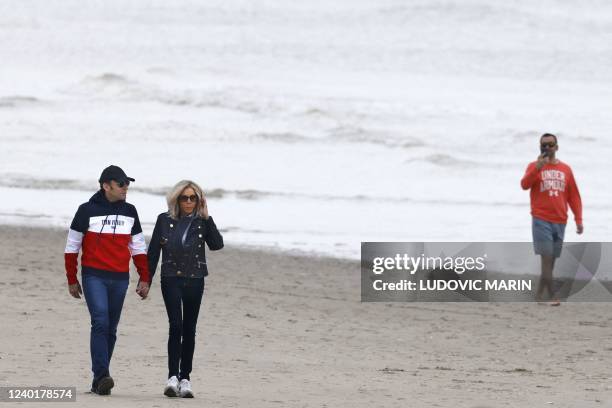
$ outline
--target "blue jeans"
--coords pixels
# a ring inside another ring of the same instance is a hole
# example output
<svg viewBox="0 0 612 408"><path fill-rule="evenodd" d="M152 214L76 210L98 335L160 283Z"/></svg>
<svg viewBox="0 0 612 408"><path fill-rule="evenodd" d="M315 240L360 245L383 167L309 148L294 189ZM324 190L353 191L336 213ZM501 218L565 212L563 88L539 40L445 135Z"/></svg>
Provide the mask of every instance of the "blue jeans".
<svg viewBox="0 0 612 408"><path fill-rule="evenodd" d="M94 382L105 376L110 376L109 366L116 340L116 333L129 281L106 278L83 273L82 281L84 294L91 318L90 349Z"/></svg>

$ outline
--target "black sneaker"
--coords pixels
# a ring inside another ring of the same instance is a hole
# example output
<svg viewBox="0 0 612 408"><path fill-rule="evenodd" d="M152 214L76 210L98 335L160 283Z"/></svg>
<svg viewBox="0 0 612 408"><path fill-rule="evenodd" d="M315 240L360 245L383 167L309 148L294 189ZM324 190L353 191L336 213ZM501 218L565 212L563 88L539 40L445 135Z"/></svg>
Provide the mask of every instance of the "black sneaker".
<svg viewBox="0 0 612 408"><path fill-rule="evenodd" d="M114 386L114 382L111 376L106 376L101 378L96 382L92 385L91 391L96 394L101 395L111 395L111 390Z"/></svg>

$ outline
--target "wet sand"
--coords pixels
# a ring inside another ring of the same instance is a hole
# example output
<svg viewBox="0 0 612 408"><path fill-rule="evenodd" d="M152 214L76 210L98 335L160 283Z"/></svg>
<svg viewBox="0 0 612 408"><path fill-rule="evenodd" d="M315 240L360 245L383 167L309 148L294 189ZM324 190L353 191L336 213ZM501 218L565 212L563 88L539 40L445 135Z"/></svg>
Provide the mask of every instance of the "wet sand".
<svg viewBox="0 0 612 408"><path fill-rule="evenodd" d="M166 372L167 319L157 275L149 298L143 301L134 293L136 276L134 272L122 315L111 371L116 383L110 398L90 394L89 317L84 301L68 296L63 263L65 231L1 226L0 235L2 278L0 285L0 386L77 386L77 403L53 403L52 407L79 406L166 407L183 403L219 407L538 407L612 407L612 303L575 303L555 308L528 303L462 304L452 303L360 303L360 266L358 262L245 249L229 246L218 252L208 252L209 276L199 321L192 381L196 399L192 401L170 399L162 395ZM39 407L46 403L27 403L19 405Z"/></svg>

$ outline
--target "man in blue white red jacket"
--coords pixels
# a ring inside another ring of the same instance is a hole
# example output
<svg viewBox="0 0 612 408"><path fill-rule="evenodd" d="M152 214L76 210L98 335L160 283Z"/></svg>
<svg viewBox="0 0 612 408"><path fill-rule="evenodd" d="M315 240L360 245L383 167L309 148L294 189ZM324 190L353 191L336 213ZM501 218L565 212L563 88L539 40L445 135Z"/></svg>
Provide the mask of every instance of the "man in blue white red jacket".
<svg viewBox="0 0 612 408"><path fill-rule="evenodd" d="M116 332L129 281L129 262L131 256L138 271L140 277L136 292L142 299L146 298L149 288L149 275L145 241L136 209L125 201L129 184L135 180L127 176L121 168L112 165L103 170L99 180L100 190L91 197L89 201L79 206L70 227L65 252L65 263L69 292L74 297L78 299L83 292L91 318L90 348L93 374L92 392L102 395L109 395L114 382L110 374L109 367L116 339ZM78 253L82 249L81 264L83 288L79 284L77 277Z"/></svg>

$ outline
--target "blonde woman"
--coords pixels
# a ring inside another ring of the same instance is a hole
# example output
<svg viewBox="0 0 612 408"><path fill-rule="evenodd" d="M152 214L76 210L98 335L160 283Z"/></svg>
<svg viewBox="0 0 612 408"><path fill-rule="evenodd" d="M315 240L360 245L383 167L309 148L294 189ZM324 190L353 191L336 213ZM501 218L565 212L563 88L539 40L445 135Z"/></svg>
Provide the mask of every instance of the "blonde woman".
<svg viewBox="0 0 612 408"><path fill-rule="evenodd" d="M208 275L204 242L212 250L219 250L224 246L222 237L208 211L206 199L202 190L194 181L182 180L176 184L167 196L168 210L158 216L148 250L149 271L152 280L158 265L160 250L162 254L161 277L161 289L169 320L168 359L169 374L164 394L169 397L178 397L193 398L194 394L190 382L195 341L196 324L204 290L204 278Z"/></svg>

